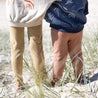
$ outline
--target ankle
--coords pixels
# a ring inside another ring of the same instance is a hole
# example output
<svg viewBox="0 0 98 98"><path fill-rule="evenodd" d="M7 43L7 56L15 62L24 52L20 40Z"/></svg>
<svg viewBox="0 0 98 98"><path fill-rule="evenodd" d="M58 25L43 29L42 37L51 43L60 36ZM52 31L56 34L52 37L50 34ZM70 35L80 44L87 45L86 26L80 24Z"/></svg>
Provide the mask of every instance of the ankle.
<svg viewBox="0 0 98 98"><path fill-rule="evenodd" d="M19 90L24 90L26 88L22 85L16 85L16 89Z"/></svg>

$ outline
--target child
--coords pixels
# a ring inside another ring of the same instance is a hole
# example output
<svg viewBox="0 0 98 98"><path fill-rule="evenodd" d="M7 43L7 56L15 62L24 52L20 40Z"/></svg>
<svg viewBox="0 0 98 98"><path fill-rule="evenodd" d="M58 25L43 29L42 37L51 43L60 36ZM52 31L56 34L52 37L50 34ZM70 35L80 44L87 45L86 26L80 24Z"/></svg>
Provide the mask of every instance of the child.
<svg viewBox="0 0 98 98"><path fill-rule="evenodd" d="M36 72L43 76L44 66L44 57L42 43L42 20L44 17L46 11L52 2L56 0L7 0L6 7L7 5L7 15L10 28L10 33L11 51L11 57L12 67L15 75L15 79L16 85L18 89L22 89L23 80L22 73L23 61L24 43L24 27L27 27L28 33L29 45L31 53L33 60L33 64Z"/></svg>
<svg viewBox="0 0 98 98"><path fill-rule="evenodd" d="M54 54L54 58L53 73L53 78L52 85L54 86L57 81L59 81L62 76L65 67L65 63L68 53L69 53L72 63L74 70L74 71L76 78L79 78L78 81L79 84L82 81L83 67L82 48L81 50L82 37L84 25L85 24L87 19L86 20L86 16L88 13L88 1L86 0L62 0L60 1L55 1L50 7L47 12L45 17L46 21L50 23L51 31L52 42Z"/></svg>

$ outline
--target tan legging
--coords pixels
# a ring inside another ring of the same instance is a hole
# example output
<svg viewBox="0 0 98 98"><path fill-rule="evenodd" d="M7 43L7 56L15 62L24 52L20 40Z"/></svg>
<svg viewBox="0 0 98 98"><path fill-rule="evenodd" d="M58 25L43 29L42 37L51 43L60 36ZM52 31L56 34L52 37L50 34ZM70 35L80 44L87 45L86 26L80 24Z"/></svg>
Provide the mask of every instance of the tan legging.
<svg viewBox="0 0 98 98"><path fill-rule="evenodd" d="M11 60L12 66L15 76L15 80L17 85L22 85L23 79L22 75L23 61L24 44L24 27L10 27L10 34L11 50ZM28 32L29 45L31 54L32 55L33 63L36 73L37 72L41 74L43 74L44 66L44 56L43 52L42 39L42 25L38 25L40 26L30 27L27 28Z"/></svg>
<svg viewBox="0 0 98 98"><path fill-rule="evenodd" d="M83 31L76 33L69 33L58 31L52 28L51 31L52 41L54 56L54 64L53 68L54 78L55 81L58 81L61 77L63 73L65 66L66 59L68 54L69 54L71 59L74 70L75 75L78 79L79 74L80 76L80 77L78 81L79 82L81 81L83 68L83 63L82 52L81 47L82 39L82 35Z"/></svg>

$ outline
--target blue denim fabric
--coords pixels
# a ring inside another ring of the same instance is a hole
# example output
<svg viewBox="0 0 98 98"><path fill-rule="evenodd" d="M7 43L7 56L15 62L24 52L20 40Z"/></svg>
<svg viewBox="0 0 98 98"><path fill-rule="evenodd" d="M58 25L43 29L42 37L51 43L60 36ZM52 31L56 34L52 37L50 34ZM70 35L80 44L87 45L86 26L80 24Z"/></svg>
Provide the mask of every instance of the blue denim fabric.
<svg viewBox="0 0 98 98"><path fill-rule="evenodd" d="M47 11L46 15L45 16L46 21L50 23L50 27L54 28L55 29L63 32L76 33L81 31L84 27L84 25L87 21L86 15L88 14L88 1L86 0L62 0L60 1L55 1L50 7Z"/></svg>

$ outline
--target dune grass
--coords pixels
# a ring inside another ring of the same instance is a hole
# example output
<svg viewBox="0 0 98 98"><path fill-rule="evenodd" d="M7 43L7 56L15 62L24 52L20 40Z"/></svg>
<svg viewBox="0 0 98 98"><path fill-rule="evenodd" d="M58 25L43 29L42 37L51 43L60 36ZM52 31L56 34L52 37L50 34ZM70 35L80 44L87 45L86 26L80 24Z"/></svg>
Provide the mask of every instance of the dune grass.
<svg viewBox="0 0 98 98"><path fill-rule="evenodd" d="M84 98L86 97L85 93L88 93L89 96L96 97L98 92L97 93L98 88L98 85L97 85L96 84L96 82L91 86L90 80L89 82L87 85L88 85L88 87L84 87L84 91L81 91L78 87L78 85L80 89L81 87L81 85L77 84L76 79L74 75L73 69L72 66L71 61L68 56L68 58L66 64L66 65L63 76L62 77L62 78L57 87L60 87L57 89L60 89L58 94L58 90L56 93L55 88L47 87L46 85L42 85L39 87L38 88L40 93L36 95L40 95L39 96L38 98L61 98L62 95L60 93L62 93L63 90L63 87L68 83L73 83L73 85L69 90L71 95L69 96L76 96L76 95L80 97ZM98 59L97 61L98 55L97 56L98 52L98 38L97 33L94 33L92 37L90 39L89 36L84 35L83 40L83 55L84 59L83 64L84 62L84 69L83 67L84 73L84 75L89 77L89 80L91 77L91 76L95 74L95 70L98 66ZM52 74L51 70L52 71L52 63L50 62L51 64L49 64L48 65L47 60L48 62L52 60L53 63L52 47L51 44L51 39L49 39L46 41L44 41L44 46L45 44L44 49L46 54L44 55L49 55L49 54L46 53L49 53L50 51L50 55L51 56L46 57L46 65L47 73L50 74L50 80L52 75ZM87 80L85 78L85 83L87 83ZM89 91L85 92L86 88ZM45 40L47 39L47 36L43 36L46 38ZM27 64L29 61L30 60L27 60ZM96 74L98 71L98 70L96 70ZM97 87L94 86L96 85L97 86ZM67 93L65 92L63 92L63 93ZM93 90L93 95L92 93Z"/></svg>
<svg viewBox="0 0 98 98"><path fill-rule="evenodd" d="M75 78L71 62L68 56L65 69L62 77L61 80L55 88L50 87L43 83L43 81L39 79L36 83L37 76L34 70L33 65L33 64L29 50L27 48L25 49L24 58L24 72L22 73L26 73L29 78L29 79L25 85L24 85L26 89L22 92L23 91L16 91L14 92L10 90L10 93L9 90L12 87L10 87L13 82L11 84L11 82L2 87L3 82L0 80L1 83L0 88L0 97L5 98L17 98L18 95L18 98L75 98L73 97L82 98L97 98L98 94L98 32L95 33L87 37L85 33L83 37L83 42L82 46L83 50L84 66L83 71L84 69L84 75L89 77L89 79L93 79L93 82L88 81L90 82L88 84L82 85L76 83L76 78ZM50 35L44 34L43 39L44 50L45 58L45 67L49 77L50 80L52 76L53 56L53 52L51 42ZM4 32L0 33L0 54L5 54L3 55L9 54L8 57L10 56L10 48L9 33L2 33ZM26 37L26 45L28 48L28 42ZM2 74L3 70L0 70L0 76L2 76ZM96 73L97 75L97 77L93 77ZM7 76L7 73L5 71L5 76ZM12 78L8 78L11 80L12 80ZM7 77L6 78L6 83L7 81ZM25 75L24 78L25 80ZM8 73L8 70L7 71ZM31 74L28 74L29 73ZM85 80L86 82L86 79Z"/></svg>

